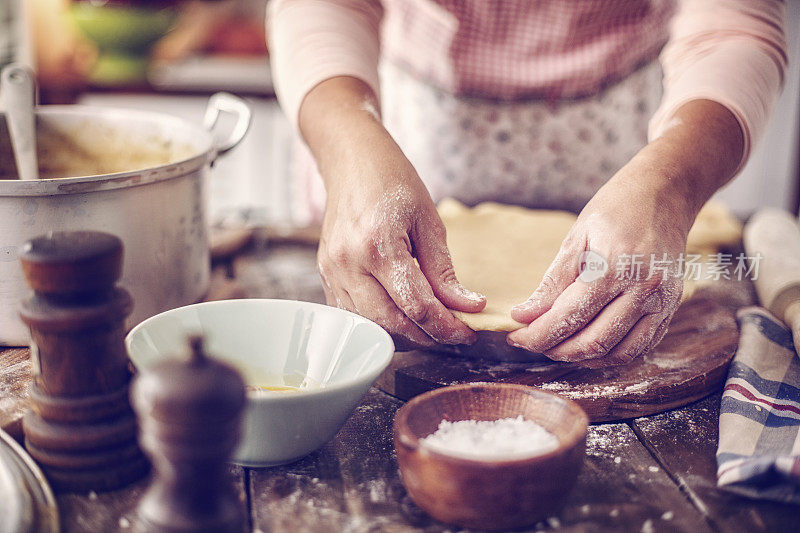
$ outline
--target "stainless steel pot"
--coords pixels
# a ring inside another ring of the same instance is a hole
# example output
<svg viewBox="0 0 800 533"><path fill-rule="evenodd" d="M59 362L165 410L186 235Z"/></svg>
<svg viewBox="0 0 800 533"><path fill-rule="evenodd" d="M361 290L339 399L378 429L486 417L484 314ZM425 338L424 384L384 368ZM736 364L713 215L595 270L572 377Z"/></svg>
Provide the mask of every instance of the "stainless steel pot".
<svg viewBox="0 0 800 533"><path fill-rule="evenodd" d="M126 246L122 284L133 293L135 308L130 320L130 326L162 311L201 300L208 287L210 264L205 212L204 183L213 162L240 142L249 128L252 113L245 102L229 94L219 93L210 98L202 128L171 116L134 110L99 108L84 106L42 106L37 111L37 130L68 136L76 151L104 149L110 159L136 145L141 151L162 150L168 162L139 170L86 176L32 181L0 180L0 345L24 345L30 340L27 329L18 318L19 303L28 292L17 257L21 246L28 239L47 232L84 229L110 232L120 237ZM213 131L222 111L235 116L234 126L225 141L216 141Z"/></svg>
<svg viewBox="0 0 800 533"><path fill-rule="evenodd" d="M55 533L60 532L59 518L56 500L46 479L38 466L21 445L16 442L8 433L0 429L0 532L24 532Z"/></svg>

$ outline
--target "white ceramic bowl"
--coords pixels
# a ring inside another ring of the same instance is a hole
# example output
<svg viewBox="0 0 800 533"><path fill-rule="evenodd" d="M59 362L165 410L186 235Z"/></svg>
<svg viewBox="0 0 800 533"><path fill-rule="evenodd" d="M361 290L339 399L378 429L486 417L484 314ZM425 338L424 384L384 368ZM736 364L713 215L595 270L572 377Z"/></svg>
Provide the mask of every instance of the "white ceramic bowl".
<svg viewBox="0 0 800 533"><path fill-rule="evenodd" d="M350 312L318 304L288 300L246 299L207 302L174 309L145 320L127 335L126 344L131 361L141 372L166 357L186 354L186 334L199 333L205 338L208 353L228 362L240 370L246 384L277 386L288 376L288 382L294 382L306 377L308 381L322 386L290 393L248 393L243 434L233 462L247 466L270 466L294 461L319 448L336 434L375 380L388 365L394 352L394 345L389 335L377 324Z"/></svg>

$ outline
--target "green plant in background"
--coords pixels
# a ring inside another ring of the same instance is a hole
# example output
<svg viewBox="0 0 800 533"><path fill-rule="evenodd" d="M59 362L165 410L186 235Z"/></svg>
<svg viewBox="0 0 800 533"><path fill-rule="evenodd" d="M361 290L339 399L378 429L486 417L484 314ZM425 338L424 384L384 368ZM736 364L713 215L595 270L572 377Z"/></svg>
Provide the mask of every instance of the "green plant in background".
<svg viewBox="0 0 800 533"><path fill-rule="evenodd" d="M99 84L112 85L143 82L146 78L150 47L171 29L177 17L177 9L169 7L152 7L121 5L92 2L79 2L72 5L70 12L75 23L98 48L100 54L91 74L92 81Z"/></svg>

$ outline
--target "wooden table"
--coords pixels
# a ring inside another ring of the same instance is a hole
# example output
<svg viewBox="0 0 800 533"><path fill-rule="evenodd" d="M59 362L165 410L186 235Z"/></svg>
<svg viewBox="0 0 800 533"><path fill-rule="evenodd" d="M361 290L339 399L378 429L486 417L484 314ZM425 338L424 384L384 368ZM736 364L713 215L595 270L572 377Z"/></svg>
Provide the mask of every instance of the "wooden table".
<svg viewBox="0 0 800 533"><path fill-rule="evenodd" d="M800 531L800 507L745 499L716 489L715 482L719 393L686 407L629 422L590 426L586 460L577 484L564 508L534 529L558 529L568 531L691 531ZM392 442L391 423L401 401L373 388L331 443L296 463L282 467L255 469L232 466L229 472L239 491L242 507L247 509L252 531L291 532L448 531L453 529L430 519L409 500L399 477ZM322 301L322 293L316 273L313 246L292 244L273 244L258 236L243 255L216 263L213 297L244 296ZM127 531L135 524L134 508L146 485L146 480L126 489L104 494L65 494L58 497L64 531ZM0 349L0 423L15 419L27 403L23 383L29 371L26 349Z"/></svg>

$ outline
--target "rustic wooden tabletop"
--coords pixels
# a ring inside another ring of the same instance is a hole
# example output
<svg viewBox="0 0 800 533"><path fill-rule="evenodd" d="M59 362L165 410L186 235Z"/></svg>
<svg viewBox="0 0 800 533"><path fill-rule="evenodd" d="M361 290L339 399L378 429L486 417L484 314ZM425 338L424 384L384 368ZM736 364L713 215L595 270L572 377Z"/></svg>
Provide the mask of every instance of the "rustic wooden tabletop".
<svg viewBox="0 0 800 533"><path fill-rule="evenodd" d="M800 531L800 507L746 499L716 489L715 480L719 393L682 408L621 423L593 425L589 430L585 464L576 485L563 509L536 526L535 530L596 531L771 531ZM433 521L410 501L399 477L392 442L391 422L402 401L373 388L335 438L320 450L291 465L262 469L230 467L230 476L238 489L242 507L246 507L252 531L283 532L451 531L453 527ZM248 296L323 301L315 266L315 248L301 244L276 244L258 237L243 254L216 263L212 296L216 298ZM64 531L127 531L135 525L135 506L147 483L147 479L123 490L98 494L60 494L57 498ZM0 425L19 435L18 418L27 405L26 387L30 368L27 349L0 349Z"/></svg>

